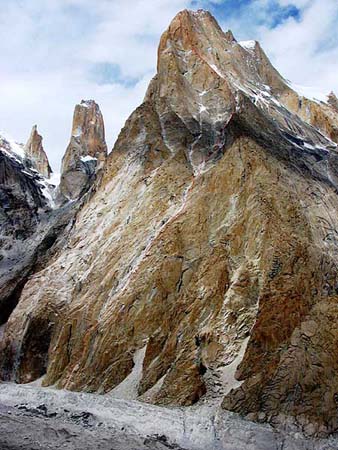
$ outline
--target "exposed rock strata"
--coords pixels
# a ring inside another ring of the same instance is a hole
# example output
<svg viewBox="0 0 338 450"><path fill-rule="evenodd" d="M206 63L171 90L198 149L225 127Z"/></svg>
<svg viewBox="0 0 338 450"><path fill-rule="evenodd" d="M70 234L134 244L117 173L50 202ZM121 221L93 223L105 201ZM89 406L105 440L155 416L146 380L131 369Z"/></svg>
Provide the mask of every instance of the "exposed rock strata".
<svg viewBox="0 0 338 450"><path fill-rule="evenodd" d="M62 162L60 192L66 199L71 200L78 199L82 194L88 190L92 183L97 171L102 165L105 160L107 152L107 147L105 141L105 134L103 118L99 106L92 100L88 100L76 105L73 118L72 133L71 139L64 156Z"/></svg>
<svg viewBox="0 0 338 450"><path fill-rule="evenodd" d="M338 361L337 288L338 171L334 129L338 118L332 107L305 100L313 111L319 111L316 120L302 113L302 108L293 106L295 99L301 100L271 65L259 45L241 46L229 33L225 35L209 13L184 11L175 18L160 41L157 76L151 82L144 102L129 118L107 160L101 181L96 185L92 196L79 213L70 234L65 251L51 258L46 268L29 279L4 332L2 362L6 375L21 383L32 381L46 371L44 384L75 390L106 392L119 385L136 367L136 357L142 349L141 371L137 374L139 397L155 403L189 405L200 399L225 396L223 406L257 420L287 423L293 419L307 434L323 434L337 430ZM63 170L79 160L80 145L72 138ZM77 183L66 192L79 192L83 182Z"/></svg>

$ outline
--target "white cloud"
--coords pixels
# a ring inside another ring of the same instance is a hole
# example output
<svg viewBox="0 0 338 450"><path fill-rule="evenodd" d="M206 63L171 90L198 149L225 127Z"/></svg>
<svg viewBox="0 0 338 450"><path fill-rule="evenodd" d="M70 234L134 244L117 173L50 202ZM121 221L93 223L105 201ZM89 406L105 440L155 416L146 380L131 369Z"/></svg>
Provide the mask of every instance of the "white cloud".
<svg viewBox="0 0 338 450"><path fill-rule="evenodd" d="M94 98L99 104L105 119L107 141L110 149L131 111L143 100L148 83L156 70L156 56L159 37L176 13L189 5L189 0L113 0L99 0L94 4L89 0L14 0L10 2L0 0L0 55L1 59L0 88L1 107L0 112L0 127L19 141L26 141L32 125L36 123L44 139L44 144L53 168L58 168L69 139L74 105L82 99ZM121 77L132 77L139 81L134 85L110 84L95 82L92 69L99 62L118 64L121 69Z"/></svg>
<svg viewBox="0 0 338 450"><path fill-rule="evenodd" d="M316 0L306 3L299 21L291 18L272 30L262 27L259 31L259 37L264 47L274 63L284 76L297 83L311 85L321 88L325 91L338 90L338 31L337 27L338 15L338 4L336 0Z"/></svg>
<svg viewBox="0 0 338 450"><path fill-rule="evenodd" d="M94 98L100 105L105 118L107 139L110 149L129 114L142 101L148 82L156 70L157 45L161 34L178 11L192 4L190 0L98 0L94 3L90 0L0 0L0 54L1 60L0 83L0 127L18 140L25 141L33 124L37 123L53 167L58 167L69 139L74 105L82 99ZM338 62L337 25L338 5L336 0L278 0L281 6L296 5L302 12L300 21L290 18L274 29L269 28L270 20L268 10L274 0L253 0L243 12L234 15L221 25L226 29L232 28L237 37L259 39L281 73L296 83L315 85L328 91L332 88L338 91ZM92 76L101 63L120 67L119 81L139 80L136 85L125 83L105 84ZM225 0L199 0L199 6L220 9Z"/></svg>
<svg viewBox="0 0 338 450"><path fill-rule="evenodd" d="M247 8L231 18L231 21L223 22L222 25L228 28L232 28L236 37L240 39L255 39L259 41L275 66L284 77L297 84L312 86L326 93L332 90L338 92L338 0L253 0ZM270 26L268 16L264 20L264 16L270 14L271 7L277 3L281 6L296 6L300 11L300 18L290 17L273 28Z"/></svg>

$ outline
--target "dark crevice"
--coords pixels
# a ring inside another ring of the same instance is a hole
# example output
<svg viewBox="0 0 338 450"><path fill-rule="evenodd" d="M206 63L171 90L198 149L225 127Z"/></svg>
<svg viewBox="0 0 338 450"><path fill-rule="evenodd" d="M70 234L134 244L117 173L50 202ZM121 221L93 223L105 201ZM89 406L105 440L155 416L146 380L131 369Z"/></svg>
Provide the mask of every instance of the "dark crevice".
<svg viewBox="0 0 338 450"><path fill-rule="evenodd" d="M0 326L6 323L19 302L23 290L30 276L43 268L46 264L48 260L49 252L57 241L58 237L60 236L68 223L67 221L58 226L55 226L50 229L37 247L31 259L30 264L27 265L26 271L26 275L21 274L21 278L8 297L1 300L0 317Z"/></svg>
<svg viewBox="0 0 338 450"><path fill-rule="evenodd" d="M39 378L46 373L48 360L48 353L54 326L54 322L44 318L33 318L30 322L27 330L23 339L20 358L20 364L18 372L16 376L18 383L25 383Z"/></svg>
<svg viewBox="0 0 338 450"><path fill-rule="evenodd" d="M20 281L12 292L7 298L2 301L0 312L0 326L6 323L8 320L13 311L17 305L24 287L29 277L25 277L24 279Z"/></svg>

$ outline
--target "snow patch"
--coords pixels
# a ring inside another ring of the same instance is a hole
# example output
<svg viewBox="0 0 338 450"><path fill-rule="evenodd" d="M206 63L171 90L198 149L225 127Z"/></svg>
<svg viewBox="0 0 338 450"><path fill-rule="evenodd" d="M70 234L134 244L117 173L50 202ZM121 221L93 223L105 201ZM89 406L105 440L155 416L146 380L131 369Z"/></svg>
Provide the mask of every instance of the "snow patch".
<svg viewBox="0 0 338 450"><path fill-rule="evenodd" d="M85 155L87 156L83 156L80 158L82 162L96 161L98 159L89 155Z"/></svg>
<svg viewBox="0 0 338 450"><path fill-rule="evenodd" d="M24 146L23 144L18 143L5 133L4 134L1 130L0 135L0 142L2 137L9 145L10 146L10 150L16 155L23 159L25 157Z"/></svg>
<svg viewBox="0 0 338 450"><path fill-rule="evenodd" d="M82 134L82 127L80 126L79 125L73 133L72 136L75 137L80 137Z"/></svg>
<svg viewBox="0 0 338 450"><path fill-rule="evenodd" d="M248 336L242 343L241 347L236 358L232 362L232 363L225 367L218 370L221 372L221 377L224 387L225 385L225 390L224 395L227 395L231 390L239 387L244 381L238 381L235 377L236 370L243 359L247 346L249 340Z"/></svg>
<svg viewBox="0 0 338 450"><path fill-rule="evenodd" d="M25 156L24 148L23 144L20 144L16 142L11 138L7 135L2 132L0 132L0 150L2 151L8 156L16 161L20 163L22 163Z"/></svg>
<svg viewBox="0 0 338 450"><path fill-rule="evenodd" d="M80 104L78 105L86 108L90 108L93 103L91 100L87 100L89 101L82 100Z"/></svg>
<svg viewBox="0 0 338 450"><path fill-rule="evenodd" d="M54 182L50 181L45 178L36 170L32 168L25 167L25 163L24 161L26 157L23 144L19 144L2 132L0 135L0 150L10 158L21 164L20 165L21 173L33 179L40 187L43 195L47 201L47 202L53 209L55 206L53 192L55 188ZM55 181L59 178L59 174L55 174L53 178Z"/></svg>
<svg viewBox="0 0 338 450"><path fill-rule="evenodd" d="M59 173L55 173L53 172L50 177L48 181L48 183L54 186L58 186L60 183L61 174Z"/></svg>
<svg viewBox="0 0 338 450"><path fill-rule="evenodd" d="M41 187L43 196L44 196L48 203L50 207L54 209L56 207L53 194L54 188L55 190L54 186L50 185L46 178L42 178L39 180L37 180L37 182L40 186Z"/></svg>
<svg viewBox="0 0 338 450"><path fill-rule="evenodd" d="M209 64L209 65L214 71L215 72L222 78L224 78L224 75L223 75L215 64Z"/></svg>
<svg viewBox="0 0 338 450"><path fill-rule="evenodd" d="M45 377L45 375L44 375L39 378L29 383L26 384L28 385L42 388L42 383Z"/></svg>
<svg viewBox="0 0 338 450"><path fill-rule="evenodd" d="M304 142L304 147L312 150L316 149L316 147L312 145L307 143L308 142Z"/></svg>
<svg viewBox="0 0 338 450"><path fill-rule="evenodd" d="M166 375L167 374L165 374L156 382L154 386L153 386L144 393L140 399L144 400L145 401L152 401L157 394L160 390L161 389L165 379Z"/></svg>
<svg viewBox="0 0 338 450"><path fill-rule="evenodd" d="M256 41L252 40L247 40L245 41L240 41L239 44L242 47L247 50L254 50L256 43Z"/></svg>
<svg viewBox="0 0 338 450"><path fill-rule="evenodd" d="M134 362L134 366L132 371L120 384L110 391L110 395L114 398L119 398L127 400L133 400L137 399L138 395L138 387L140 382L142 378L143 368L143 363L146 351L147 344L143 348L136 351L133 357Z"/></svg>

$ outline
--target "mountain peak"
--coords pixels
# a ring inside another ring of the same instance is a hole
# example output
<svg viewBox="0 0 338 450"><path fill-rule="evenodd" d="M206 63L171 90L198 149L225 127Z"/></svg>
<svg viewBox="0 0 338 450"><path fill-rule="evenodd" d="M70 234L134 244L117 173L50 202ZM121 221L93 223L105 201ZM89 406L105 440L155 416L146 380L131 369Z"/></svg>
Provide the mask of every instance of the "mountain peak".
<svg viewBox="0 0 338 450"><path fill-rule="evenodd" d="M88 108L99 108L98 104L92 99L88 99L90 100L81 100L81 102L76 106L80 106Z"/></svg>
<svg viewBox="0 0 338 450"><path fill-rule="evenodd" d="M24 148L26 156L31 160L32 166L46 178L50 178L52 171L48 159L47 155L44 150L42 142L43 140L42 136L38 132L37 125L33 125L31 133L29 138Z"/></svg>
<svg viewBox="0 0 338 450"><path fill-rule="evenodd" d="M209 12L184 10L176 16L162 36L159 47L157 75L152 80L143 103L131 114L106 161L103 116L94 100L83 100L75 107L71 139L63 159L60 196L71 201L50 216L72 212L65 231L53 225L54 232L43 243L56 242L36 277L31 271L21 292L19 307L12 312L0 344L0 376L27 383L44 375L43 384L68 389L122 395L155 403L189 406L203 397L203 404L214 404L224 397L223 407L258 421L271 421L320 435L336 431L338 379L337 343L338 167L338 156L334 139L338 115L328 104L301 97L282 78L256 41L238 43L230 32L224 33ZM83 201L76 201L90 189ZM45 251L41 245L34 254Z"/></svg>
<svg viewBox="0 0 338 450"><path fill-rule="evenodd" d="M231 30L229 29L225 34L225 39L229 42L237 42Z"/></svg>
<svg viewBox="0 0 338 450"><path fill-rule="evenodd" d="M97 169L101 166L105 159L107 154L107 146L105 140L105 131L103 117L98 104L93 100L82 100L75 108L73 118L72 133L70 141L62 161L62 170L60 187L60 191L65 198L72 199L78 198L83 190L88 188L89 182L95 174Z"/></svg>
<svg viewBox="0 0 338 450"><path fill-rule="evenodd" d="M212 17L213 17L209 11L204 9L201 9L201 8L197 10L185 9L181 11L175 16L173 20L180 16L189 16L197 18L202 18L207 16Z"/></svg>
<svg viewBox="0 0 338 450"><path fill-rule="evenodd" d="M338 99L334 92L332 90L328 96L328 104L336 110L338 111Z"/></svg>

